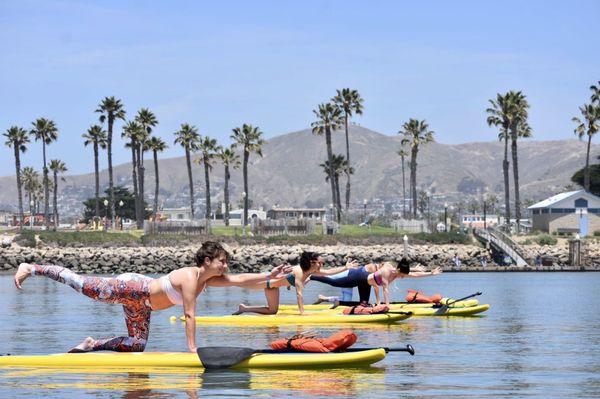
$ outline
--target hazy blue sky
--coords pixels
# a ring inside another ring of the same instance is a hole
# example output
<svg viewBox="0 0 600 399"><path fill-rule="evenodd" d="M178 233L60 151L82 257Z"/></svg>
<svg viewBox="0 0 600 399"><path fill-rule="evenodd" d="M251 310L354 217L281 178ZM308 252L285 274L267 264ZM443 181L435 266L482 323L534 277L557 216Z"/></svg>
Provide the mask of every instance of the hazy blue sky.
<svg viewBox="0 0 600 399"><path fill-rule="evenodd" d="M123 100L130 118L143 106L155 111L160 123L156 132L172 146L164 157L184 154L172 145L173 134L182 122L195 124L201 132L228 144L231 129L246 122L260 126L267 138L308 127L313 118L311 110L334 95L336 88L349 87L358 89L366 101L364 116L355 120L362 125L385 134L395 134L409 117L425 118L436 133L436 139L443 143L495 140L496 132L485 124L486 101L501 92L513 89L522 90L531 102L530 121L536 140L574 138L571 117L578 113L578 106L589 100L589 86L600 79L600 55L597 49L600 1L353 1L90 1L0 1L0 131L15 124L29 128L32 120L42 116L55 120L60 130L60 140L48 148L49 157L63 159L73 173L93 171L92 149L82 146L81 134L98 119L93 111L102 98L111 94ZM0 146L0 175L14 174L12 150ZM123 147L120 125L116 126L115 163L127 162L130 154ZM35 143L24 157L23 165L41 168L41 147Z"/></svg>

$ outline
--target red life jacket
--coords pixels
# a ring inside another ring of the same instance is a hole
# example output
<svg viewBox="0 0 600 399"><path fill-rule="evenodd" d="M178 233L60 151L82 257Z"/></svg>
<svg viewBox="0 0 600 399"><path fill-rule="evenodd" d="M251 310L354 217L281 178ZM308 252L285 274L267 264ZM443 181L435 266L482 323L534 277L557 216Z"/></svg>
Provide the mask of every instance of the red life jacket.
<svg viewBox="0 0 600 399"><path fill-rule="evenodd" d="M270 343L270 348L277 350L293 350L305 352L325 352L338 351L346 349L355 343L357 339L356 334L350 330L342 330L326 338L317 338L313 336L307 336L300 334L287 339L280 339Z"/></svg>
<svg viewBox="0 0 600 399"><path fill-rule="evenodd" d="M408 290L408 293L406 297L406 302L421 303L439 303L443 297L439 294L435 294L427 297L424 293L414 290Z"/></svg>

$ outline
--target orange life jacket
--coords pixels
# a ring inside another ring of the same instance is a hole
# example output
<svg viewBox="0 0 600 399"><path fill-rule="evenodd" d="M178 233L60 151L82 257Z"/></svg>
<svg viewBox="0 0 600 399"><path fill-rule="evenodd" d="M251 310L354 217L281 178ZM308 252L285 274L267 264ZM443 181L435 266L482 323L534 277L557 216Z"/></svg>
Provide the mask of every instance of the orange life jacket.
<svg viewBox="0 0 600 399"><path fill-rule="evenodd" d="M345 315L349 315L356 314L356 315L363 314L372 314L385 313L389 311L389 307L385 305L366 306L360 305L344 308L343 312Z"/></svg>
<svg viewBox="0 0 600 399"><path fill-rule="evenodd" d="M305 352L326 352L337 351L346 349L355 343L357 339L356 334L350 330L344 330L335 333L327 338L317 338L313 336L308 336L300 334L287 339L280 339L270 343L271 348L277 350L293 350Z"/></svg>
<svg viewBox="0 0 600 399"><path fill-rule="evenodd" d="M406 302L425 303L439 303L443 297L439 294L435 294L427 297L424 293L414 290L408 290L408 293L406 297Z"/></svg>

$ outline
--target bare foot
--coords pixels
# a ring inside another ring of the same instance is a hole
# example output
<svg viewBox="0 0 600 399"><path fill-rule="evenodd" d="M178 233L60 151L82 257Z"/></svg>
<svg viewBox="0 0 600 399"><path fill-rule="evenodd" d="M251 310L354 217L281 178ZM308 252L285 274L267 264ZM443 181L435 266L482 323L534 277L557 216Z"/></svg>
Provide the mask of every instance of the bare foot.
<svg viewBox="0 0 600 399"><path fill-rule="evenodd" d="M23 281L31 275L31 271L33 267L33 265L26 263L21 263L18 268L16 274L15 272L14 281L15 285L18 289L22 289L22 285Z"/></svg>
<svg viewBox="0 0 600 399"><path fill-rule="evenodd" d="M239 315L246 312L246 305L242 304L240 304L237 311L231 314L234 315Z"/></svg>
<svg viewBox="0 0 600 399"><path fill-rule="evenodd" d="M81 343L70 350L69 349L68 353L77 353L88 352L92 350L94 345L96 341L92 338L90 337L86 337Z"/></svg>

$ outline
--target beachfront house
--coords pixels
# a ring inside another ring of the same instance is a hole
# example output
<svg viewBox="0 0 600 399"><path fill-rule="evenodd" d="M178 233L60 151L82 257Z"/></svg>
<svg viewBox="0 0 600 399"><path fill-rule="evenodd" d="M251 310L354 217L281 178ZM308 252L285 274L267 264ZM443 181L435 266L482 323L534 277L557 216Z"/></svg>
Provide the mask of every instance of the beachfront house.
<svg viewBox="0 0 600 399"><path fill-rule="evenodd" d="M232 226L242 226L242 222L243 214L244 213L243 209L237 209L229 211L229 224ZM251 224L253 220L264 220L267 218L267 214L264 210L260 209L248 209L248 219L247 224Z"/></svg>
<svg viewBox="0 0 600 399"><path fill-rule="evenodd" d="M596 231L600 231L600 197L599 197L583 190L560 193L528 207L532 215L532 229L553 233L578 233L583 237Z"/></svg>
<svg viewBox="0 0 600 399"><path fill-rule="evenodd" d="M498 225L499 219L497 215L493 214L463 214L460 219L461 227L465 228L474 229L472 228L479 229L493 227Z"/></svg>
<svg viewBox="0 0 600 399"><path fill-rule="evenodd" d="M267 212L267 218L272 219L286 219L290 218L295 219L300 219L309 218L316 219L320 221L324 220L327 210L324 208L292 208L274 207Z"/></svg>

